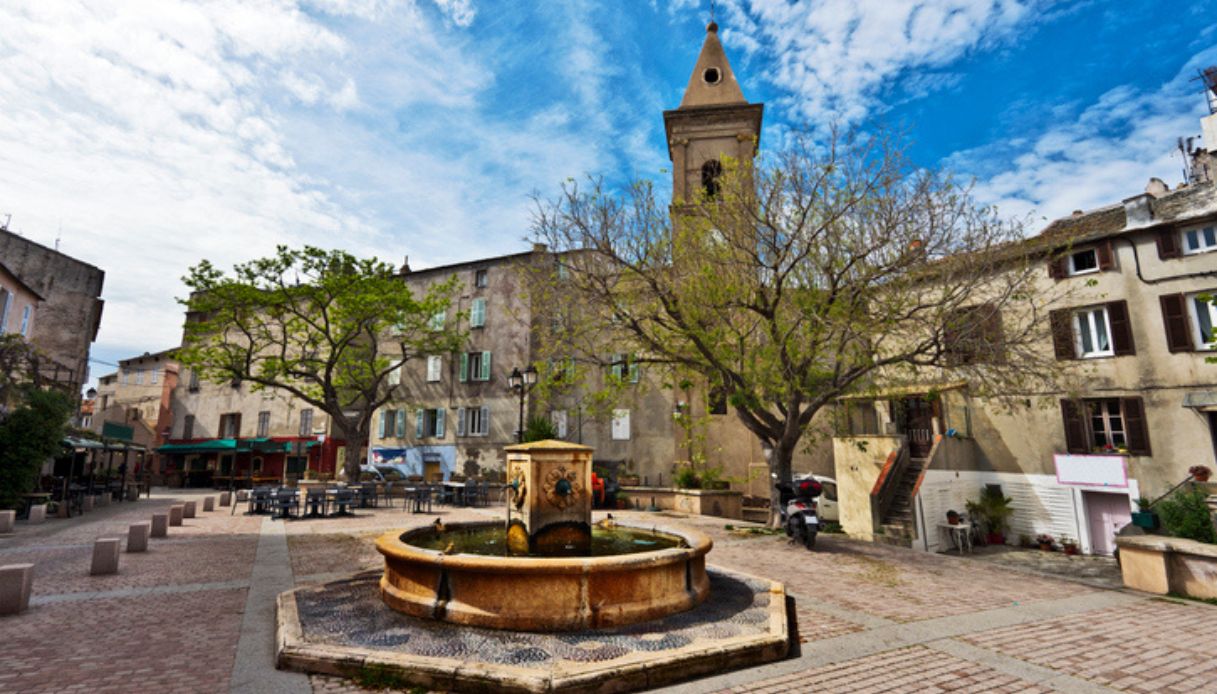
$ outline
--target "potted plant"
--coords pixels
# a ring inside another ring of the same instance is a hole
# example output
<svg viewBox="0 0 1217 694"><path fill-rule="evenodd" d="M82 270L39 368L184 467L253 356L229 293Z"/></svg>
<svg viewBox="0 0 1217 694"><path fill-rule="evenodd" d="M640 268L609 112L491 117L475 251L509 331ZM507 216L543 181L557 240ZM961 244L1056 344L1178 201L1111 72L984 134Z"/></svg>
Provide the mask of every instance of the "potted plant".
<svg viewBox="0 0 1217 694"><path fill-rule="evenodd" d="M1140 497L1137 501L1138 507L1138 511L1131 514L1133 524L1146 530L1152 531L1159 527L1159 516L1151 509L1152 503L1147 497Z"/></svg>
<svg viewBox="0 0 1217 694"><path fill-rule="evenodd" d="M946 514L949 525L957 525L960 523L961 517L959 513L953 510L948 510Z"/></svg>
<svg viewBox="0 0 1217 694"><path fill-rule="evenodd" d="M967 501L967 510L970 515L979 522L984 533L986 544L995 545L1005 544L1004 532L1007 531L1009 519L1013 512L1011 507L1012 499L1005 497L997 486L984 486L981 491L980 499L976 502Z"/></svg>
<svg viewBox="0 0 1217 694"><path fill-rule="evenodd" d="M1042 533L1036 536L1036 541L1041 551L1053 551L1053 547L1055 541L1052 535L1044 533Z"/></svg>
<svg viewBox="0 0 1217 694"><path fill-rule="evenodd" d="M618 492L615 498L616 505L617 509L622 510L629 509L629 499L627 495L622 492Z"/></svg>
<svg viewBox="0 0 1217 694"><path fill-rule="evenodd" d="M1071 556L1076 555L1080 552L1078 546L1075 540L1067 536L1062 536L1060 539L1060 544L1065 554Z"/></svg>
<svg viewBox="0 0 1217 694"><path fill-rule="evenodd" d="M1207 483L1211 476L1211 470L1207 466L1201 465L1196 465L1189 468L1188 473L1194 481L1201 483Z"/></svg>

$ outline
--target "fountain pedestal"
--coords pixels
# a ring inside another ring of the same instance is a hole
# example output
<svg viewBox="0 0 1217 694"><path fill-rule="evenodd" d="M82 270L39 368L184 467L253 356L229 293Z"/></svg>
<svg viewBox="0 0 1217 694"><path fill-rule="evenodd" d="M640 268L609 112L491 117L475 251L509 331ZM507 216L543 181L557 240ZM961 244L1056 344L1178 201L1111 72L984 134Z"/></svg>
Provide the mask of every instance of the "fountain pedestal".
<svg viewBox="0 0 1217 694"><path fill-rule="evenodd" d="M591 487L592 448L553 439L507 446L507 479L511 490L510 511L511 517L508 528L508 547L514 554L569 555L585 555L590 551L592 499Z"/></svg>

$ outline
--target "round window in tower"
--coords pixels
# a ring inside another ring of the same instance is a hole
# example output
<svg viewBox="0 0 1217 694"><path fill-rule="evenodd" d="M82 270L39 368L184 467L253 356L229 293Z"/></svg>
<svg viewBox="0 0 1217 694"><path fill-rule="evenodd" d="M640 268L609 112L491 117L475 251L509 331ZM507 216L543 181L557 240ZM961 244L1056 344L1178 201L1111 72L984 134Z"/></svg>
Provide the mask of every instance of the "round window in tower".
<svg viewBox="0 0 1217 694"><path fill-rule="evenodd" d="M718 84L721 79L721 73L719 69L715 67L711 67L704 70L703 75L704 81L709 84Z"/></svg>

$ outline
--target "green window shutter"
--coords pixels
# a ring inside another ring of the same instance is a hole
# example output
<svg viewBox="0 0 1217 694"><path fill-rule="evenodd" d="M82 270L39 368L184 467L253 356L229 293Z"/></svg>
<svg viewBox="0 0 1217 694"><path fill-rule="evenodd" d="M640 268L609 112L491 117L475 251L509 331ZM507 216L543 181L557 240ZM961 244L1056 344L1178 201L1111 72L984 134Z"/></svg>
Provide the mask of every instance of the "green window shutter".
<svg viewBox="0 0 1217 694"><path fill-rule="evenodd" d="M406 435L406 426L407 414L405 410L398 410L396 414L396 436L403 439Z"/></svg>
<svg viewBox="0 0 1217 694"><path fill-rule="evenodd" d="M382 439L386 438L387 422L389 411L383 409L380 414L378 433L378 438Z"/></svg>
<svg viewBox="0 0 1217 694"><path fill-rule="evenodd" d="M442 407L435 410L435 417L436 425L435 436L438 438L444 438L444 429L445 411Z"/></svg>
<svg viewBox="0 0 1217 694"><path fill-rule="evenodd" d="M464 382L468 381L467 375L468 373L469 357L468 353L460 353L460 362L458 374L459 381Z"/></svg>
<svg viewBox="0 0 1217 694"><path fill-rule="evenodd" d="M485 323L486 298L478 298L473 300L471 308L470 323L471 327L483 327Z"/></svg>
<svg viewBox="0 0 1217 694"><path fill-rule="evenodd" d="M483 435L488 435L490 427L489 424L489 406L483 405L481 408L481 413L480 424L481 430L479 433Z"/></svg>
<svg viewBox="0 0 1217 694"><path fill-rule="evenodd" d="M456 434L458 436L465 436L467 432L466 427L466 409L462 407L458 409L458 416Z"/></svg>
<svg viewBox="0 0 1217 694"><path fill-rule="evenodd" d="M424 411L420 409L416 411L416 429L415 436L420 439L423 437L424 419Z"/></svg>
<svg viewBox="0 0 1217 694"><path fill-rule="evenodd" d="M491 368L491 351L483 351L481 357L481 371L479 380L486 381L490 380Z"/></svg>
<svg viewBox="0 0 1217 694"><path fill-rule="evenodd" d="M638 383L640 379L640 366L634 360L633 356L631 356L628 363L628 369L629 379L631 383Z"/></svg>

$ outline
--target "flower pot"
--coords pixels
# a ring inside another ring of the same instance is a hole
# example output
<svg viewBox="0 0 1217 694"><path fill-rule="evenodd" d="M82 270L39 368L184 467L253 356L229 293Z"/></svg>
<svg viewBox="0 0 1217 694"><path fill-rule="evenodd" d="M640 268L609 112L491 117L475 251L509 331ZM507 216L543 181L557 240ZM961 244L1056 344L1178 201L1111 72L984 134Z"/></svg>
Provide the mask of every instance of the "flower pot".
<svg viewBox="0 0 1217 694"><path fill-rule="evenodd" d="M1065 554L1071 556L1076 555L1080 552L1076 545L1064 545L1063 548Z"/></svg>
<svg viewBox="0 0 1217 694"><path fill-rule="evenodd" d="M1155 512L1149 511L1143 512L1135 512L1131 514L1132 524L1146 530L1153 530L1159 528L1159 517Z"/></svg>
<svg viewBox="0 0 1217 694"><path fill-rule="evenodd" d="M991 532L986 534L986 543L989 545L1001 545L1005 544L1005 539L1003 533L999 532Z"/></svg>
<svg viewBox="0 0 1217 694"><path fill-rule="evenodd" d="M1211 472L1206 470L1207 471L1201 471L1194 474L1193 473L1193 477L1196 482L1203 483L1207 483L1211 476Z"/></svg>
<svg viewBox="0 0 1217 694"><path fill-rule="evenodd" d="M960 521L960 519L956 517L948 517L948 523L951 525L958 525Z"/></svg>
<svg viewBox="0 0 1217 694"><path fill-rule="evenodd" d="M628 500L620 498L616 500L616 508L619 510L625 510L629 508L628 504Z"/></svg>

